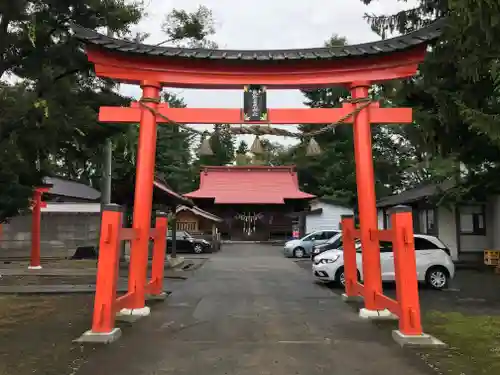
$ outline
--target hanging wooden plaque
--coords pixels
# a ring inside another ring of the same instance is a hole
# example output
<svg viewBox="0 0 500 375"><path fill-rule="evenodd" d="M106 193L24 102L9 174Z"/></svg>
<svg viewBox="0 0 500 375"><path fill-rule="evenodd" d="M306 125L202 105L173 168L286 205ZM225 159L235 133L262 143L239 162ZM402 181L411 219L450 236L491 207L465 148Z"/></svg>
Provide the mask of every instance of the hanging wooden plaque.
<svg viewBox="0 0 500 375"><path fill-rule="evenodd" d="M253 122L264 121L264 122L268 120L268 113L266 99L266 88L261 85L246 85L244 88L244 96L243 119L244 121Z"/></svg>

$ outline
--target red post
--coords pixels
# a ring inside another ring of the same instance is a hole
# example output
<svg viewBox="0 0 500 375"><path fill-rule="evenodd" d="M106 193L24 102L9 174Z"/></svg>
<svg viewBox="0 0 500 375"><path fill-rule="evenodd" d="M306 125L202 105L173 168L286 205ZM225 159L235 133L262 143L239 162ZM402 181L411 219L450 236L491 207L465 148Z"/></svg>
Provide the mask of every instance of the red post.
<svg viewBox="0 0 500 375"><path fill-rule="evenodd" d="M407 335L422 335L421 317L420 308L414 241L412 215L411 207L405 206L397 206L390 210L392 224L395 272L397 292L397 297L401 310L399 318L399 329L402 334Z"/></svg>
<svg viewBox="0 0 500 375"><path fill-rule="evenodd" d="M157 130L156 116L143 107L140 122L135 187L133 219L133 223L132 227L137 231L138 235L132 242L131 247L130 268L128 292L134 294L129 306L126 307L132 309L137 309L145 307L145 287L147 276L148 250L149 240L149 232L151 224L151 214L154 176ZM158 104L154 102L159 100L159 94L161 86L158 82L143 82L141 86L143 93L143 99L151 100L145 104L156 111Z"/></svg>
<svg viewBox="0 0 500 375"><path fill-rule="evenodd" d="M345 295L348 297L354 297L357 295L355 291L355 284L357 281L357 272L356 255L354 235L355 226L354 225L354 219L352 215L342 215L341 223L343 248L344 252L344 264L345 286Z"/></svg>
<svg viewBox="0 0 500 375"><path fill-rule="evenodd" d="M382 292L379 242L375 235L378 229L376 206L375 186L372 150L371 129L369 108L365 108L358 113L355 117L353 129L354 135L354 147L356 170L356 177L361 238L363 262L364 292L365 309L370 310L377 310L378 308L375 298L376 294ZM353 99L367 98L369 95L368 91L370 86L368 82L353 83L351 87L351 94ZM357 106L363 105L363 103L358 103Z"/></svg>
<svg viewBox="0 0 500 375"><path fill-rule="evenodd" d="M31 253L29 269L41 269L41 256L40 252L41 232L41 207L42 191L39 189L35 189L33 193L32 219L31 242Z"/></svg>
<svg viewBox="0 0 500 375"><path fill-rule="evenodd" d="M115 204L109 204L104 207L102 217L98 264L96 282L96 292L95 296L92 329L92 333L109 333L114 329L115 319L114 305L116 298L116 294L119 266L120 233L122 220L122 211L121 207Z"/></svg>
<svg viewBox="0 0 500 375"><path fill-rule="evenodd" d="M153 249L152 272L152 280L151 295L161 295L163 292L163 285L165 261L168 222L166 213L159 212L156 217L154 245Z"/></svg>

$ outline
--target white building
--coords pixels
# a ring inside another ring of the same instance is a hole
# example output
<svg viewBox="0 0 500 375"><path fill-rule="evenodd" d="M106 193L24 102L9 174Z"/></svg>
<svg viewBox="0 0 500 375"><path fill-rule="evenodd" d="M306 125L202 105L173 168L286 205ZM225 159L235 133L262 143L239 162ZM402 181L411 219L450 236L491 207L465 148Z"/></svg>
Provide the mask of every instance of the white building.
<svg viewBox="0 0 500 375"><path fill-rule="evenodd" d="M412 207L415 233L437 235L449 248L455 261L474 261L481 262L483 258L483 251L489 249L493 250L500 249L500 196L496 195L489 197L484 201L469 201L449 206L435 204L432 198L449 189L454 188L454 182L450 180L438 185L428 185L406 191L399 194L380 199L377 204L384 228L390 228L390 219L387 213L390 208L397 205L407 205Z"/></svg>
<svg viewBox="0 0 500 375"><path fill-rule="evenodd" d="M340 230L341 215L353 215L353 209L328 198L320 198L311 201L310 206L311 210L307 214L305 221L305 232L309 233L320 230Z"/></svg>

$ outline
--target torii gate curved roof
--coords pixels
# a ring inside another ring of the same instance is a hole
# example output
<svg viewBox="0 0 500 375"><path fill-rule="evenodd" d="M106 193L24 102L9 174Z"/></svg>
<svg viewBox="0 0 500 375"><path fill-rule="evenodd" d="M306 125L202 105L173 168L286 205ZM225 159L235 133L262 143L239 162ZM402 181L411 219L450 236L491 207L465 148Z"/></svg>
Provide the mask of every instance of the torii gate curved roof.
<svg viewBox="0 0 500 375"><path fill-rule="evenodd" d="M235 50L165 47L142 44L131 41L115 39L77 25L72 26L75 36L86 44L86 49L89 60L94 63L97 75L125 82L138 83L145 80L151 80L173 87L222 88L240 88L245 84L262 84L277 88L298 88L317 87L361 81L378 81L401 78L413 75L425 55L427 45L441 35L446 19L439 19L426 27L399 37L368 43L339 47L275 50Z"/></svg>

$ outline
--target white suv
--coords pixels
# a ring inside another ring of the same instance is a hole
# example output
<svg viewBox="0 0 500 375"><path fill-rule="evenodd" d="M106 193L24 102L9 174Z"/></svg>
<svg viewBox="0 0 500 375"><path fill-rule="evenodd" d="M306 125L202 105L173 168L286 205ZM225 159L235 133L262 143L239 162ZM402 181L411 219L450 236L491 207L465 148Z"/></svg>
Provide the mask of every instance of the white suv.
<svg viewBox="0 0 500 375"><path fill-rule="evenodd" d="M447 287L450 279L454 277L455 269L454 264L450 256L450 251L438 238L433 236L416 234L414 238L417 269L417 277L420 282L424 282L433 288L440 290ZM325 282L335 282L342 286L345 284L343 250L341 247L340 249L329 250L318 255L314 259L312 267L313 275L319 280ZM380 241L380 250L382 281L395 281L394 254L393 256L392 242ZM361 244L358 239L355 244L356 250L358 276L360 280L363 280Z"/></svg>

